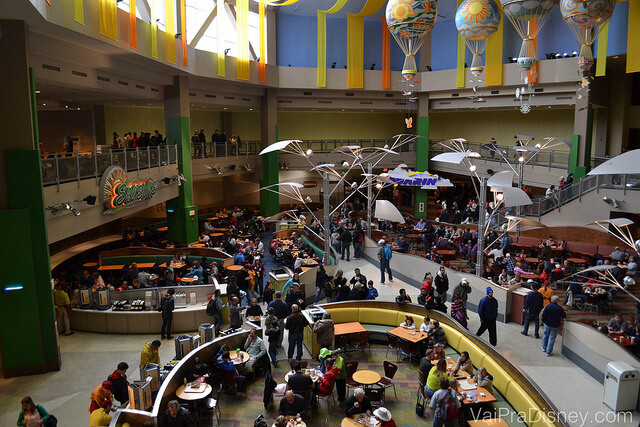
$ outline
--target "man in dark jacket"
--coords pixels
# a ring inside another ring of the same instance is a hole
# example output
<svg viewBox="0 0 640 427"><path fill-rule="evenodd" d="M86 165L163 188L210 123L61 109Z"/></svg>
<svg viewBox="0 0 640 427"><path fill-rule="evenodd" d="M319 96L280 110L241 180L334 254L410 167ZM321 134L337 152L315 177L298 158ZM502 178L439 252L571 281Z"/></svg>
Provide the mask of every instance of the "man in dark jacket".
<svg viewBox="0 0 640 427"><path fill-rule="evenodd" d="M175 290L171 288L167 290L167 295L163 296L161 302L160 310L162 314L162 319L163 321L161 329L161 339L169 339L173 338L171 334L172 317L175 306L174 298Z"/></svg>
<svg viewBox="0 0 640 427"><path fill-rule="evenodd" d="M344 229L341 233L340 237L341 245L341 259L344 260L345 258L345 254L346 252L347 261L350 261L350 248L352 241L352 234L348 229Z"/></svg>
<svg viewBox="0 0 640 427"><path fill-rule="evenodd" d="M129 367L126 362L121 362L117 365L117 369L106 379L112 383L112 392L116 400L120 402L121 406L126 406L126 404L129 400L128 391L128 384L126 373Z"/></svg>
<svg viewBox="0 0 640 427"><path fill-rule="evenodd" d="M481 299L478 308L478 313L481 321L481 325L476 334L479 338L487 329L489 332L489 341L494 347L497 343L496 328L496 322L498 311L498 302L493 296L493 291L491 287L487 287L486 290L487 296Z"/></svg>
<svg viewBox="0 0 640 427"><path fill-rule="evenodd" d="M449 281L444 267L440 267L439 271L436 275L434 279L435 290L437 294L436 296L440 298L441 302L444 303L447 301L447 292L449 289Z"/></svg>
<svg viewBox="0 0 640 427"><path fill-rule="evenodd" d="M544 325L544 332L541 349L545 352L548 357L551 355L555 341L562 319L566 317L565 311L558 304L559 297L555 295L551 297L551 303L547 304L542 313L542 321Z"/></svg>
<svg viewBox="0 0 640 427"><path fill-rule="evenodd" d="M178 400L172 400L168 402L168 409L165 411L162 424L163 426L178 427L191 427L196 425L188 410L179 406Z"/></svg>
<svg viewBox="0 0 640 427"><path fill-rule="evenodd" d="M526 313L523 331L520 332L527 337L529 325L533 319L535 327L534 337L539 339L539 315L543 307L543 296L538 291L541 286L537 283L533 285L533 291L529 293L526 297L523 308L523 312Z"/></svg>
<svg viewBox="0 0 640 427"><path fill-rule="evenodd" d="M297 304L292 305L292 314L288 316L285 322L285 328L289 330L288 360L293 360L294 349L297 347L296 359L301 361L303 350L303 338L304 328L309 324L305 317L301 312Z"/></svg>
<svg viewBox="0 0 640 427"><path fill-rule="evenodd" d="M468 296L471 292L471 287L468 282L467 278L462 278L460 284L454 289L452 299L454 302L458 299L461 299L465 307L467 302Z"/></svg>
<svg viewBox="0 0 640 427"><path fill-rule="evenodd" d="M285 326L285 319L288 314L288 307L286 303L281 300L282 296L281 292L277 291L275 294L276 299L270 302L268 308L274 307L274 314L278 319L278 321L280 332L278 339L278 347L282 346L284 332Z"/></svg>

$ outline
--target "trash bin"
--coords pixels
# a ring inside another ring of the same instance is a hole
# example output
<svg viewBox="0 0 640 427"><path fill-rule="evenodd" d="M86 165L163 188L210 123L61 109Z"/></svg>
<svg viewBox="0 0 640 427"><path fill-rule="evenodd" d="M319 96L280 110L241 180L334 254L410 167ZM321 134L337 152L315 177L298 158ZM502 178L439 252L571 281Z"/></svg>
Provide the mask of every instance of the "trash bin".
<svg viewBox="0 0 640 427"><path fill-rule="evenodd" d="M604 383L603 402L612 409L617 412L622 411L635 411L640 383L640 371L625 362L619 361L611 361L607 365Z"/></svg>
<svg viewBox="0 0 640 427"><path fill-rule="evenodd" d="M176 354L175 358L178 360L182 359L185 356L192 350L192 337L189 335L180 335L175 338L175 346Z"/></svg>
<svg viewBox="0 0 640 427"><path fill-rule="evenodd" d="M151 379L150 384L150 388L151 392L156 392L159 388L159 365L154 363L144 365L140 367L140 379L144 381L145 380L150 377Z"/></svg>
<svg viewBox="0 0 640 427"><path fill-rule="evenodd" d="M286 269L282 268L277 268L272 270L269 274L271 285L274 291L281 291L286 283L292 276Z"/></svg>
<svg viewBox="0 0 640 427"><path fill-rule="evenodd" d="M214 325L210 323L206 323L199 325L198 332L199 332L200 340L200 344L204 344L208 342L213 341L214 337Z"/></svg>

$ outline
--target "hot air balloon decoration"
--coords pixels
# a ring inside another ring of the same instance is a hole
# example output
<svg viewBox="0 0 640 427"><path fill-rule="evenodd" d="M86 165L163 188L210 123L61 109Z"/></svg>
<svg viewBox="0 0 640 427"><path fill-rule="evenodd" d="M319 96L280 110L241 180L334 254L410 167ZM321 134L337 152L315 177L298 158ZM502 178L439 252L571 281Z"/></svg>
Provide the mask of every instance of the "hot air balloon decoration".
<svg viewBox="0 0 640 427"><path fill-rule="evenodd" d="M493 0L464 0L458 8L455 17L455 22L458 32L465 40L467 46L473 55L470 71L475 77L479 77L484 69L482 61L482 54L485 50L487 41L494 35L498 28L500 23L500 6Z"/></svg>

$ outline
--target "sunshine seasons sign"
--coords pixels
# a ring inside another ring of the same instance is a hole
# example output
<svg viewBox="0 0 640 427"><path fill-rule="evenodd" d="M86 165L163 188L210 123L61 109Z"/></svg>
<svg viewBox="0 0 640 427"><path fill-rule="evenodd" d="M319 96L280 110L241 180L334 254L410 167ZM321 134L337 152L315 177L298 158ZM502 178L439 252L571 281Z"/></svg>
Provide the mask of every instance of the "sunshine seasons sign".
<svg viewBox="0 0 640 427"><path fill-rule="evenodd" d="M125 208L137 206L145 202L156 194L157 188L157 182L149 178L140 181L132 182L127 182L127 173L121 166L111 166L105 170L101 180L101 198L105 208L104 213L116 213Z"/></svg>

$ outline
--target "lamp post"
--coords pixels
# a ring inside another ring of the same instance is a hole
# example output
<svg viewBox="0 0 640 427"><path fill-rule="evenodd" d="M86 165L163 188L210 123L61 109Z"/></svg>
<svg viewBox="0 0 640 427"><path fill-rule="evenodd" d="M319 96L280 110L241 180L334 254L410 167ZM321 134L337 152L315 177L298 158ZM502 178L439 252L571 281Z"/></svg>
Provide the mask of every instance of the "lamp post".
<svg viewBox="0 0 640 427"><path fill-rule="evenodd" d="M485 219L486 213L485 209L486 197L486 177L478 177L479 179L480 190L479 199L480 210L478 222L478 245L476 255L476 277L481 277L483 270L483 257L485 234Z"/></svg>

